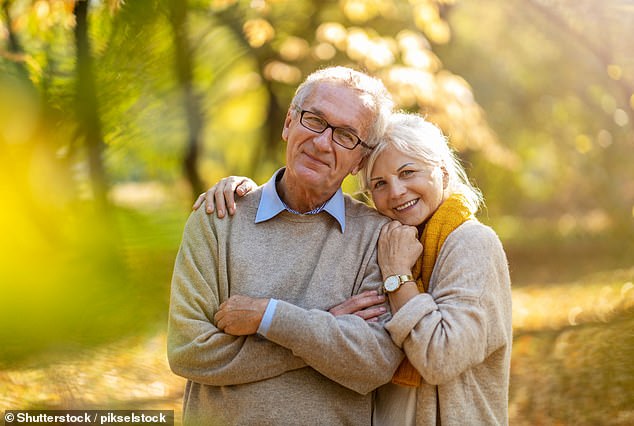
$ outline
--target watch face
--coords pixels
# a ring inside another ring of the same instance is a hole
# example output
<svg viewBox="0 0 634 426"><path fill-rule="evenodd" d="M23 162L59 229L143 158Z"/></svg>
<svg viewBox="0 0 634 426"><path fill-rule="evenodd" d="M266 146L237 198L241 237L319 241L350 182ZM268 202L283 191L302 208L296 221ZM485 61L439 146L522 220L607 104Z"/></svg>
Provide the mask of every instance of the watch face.
<svg viewBox="0 0 634 426"><path fill-rule="evenodd" d="M399 288L400 284L399 278L396 276L391 276L386 279L384 283L384 287L385 291L389 292L393 292Z"/></svg>

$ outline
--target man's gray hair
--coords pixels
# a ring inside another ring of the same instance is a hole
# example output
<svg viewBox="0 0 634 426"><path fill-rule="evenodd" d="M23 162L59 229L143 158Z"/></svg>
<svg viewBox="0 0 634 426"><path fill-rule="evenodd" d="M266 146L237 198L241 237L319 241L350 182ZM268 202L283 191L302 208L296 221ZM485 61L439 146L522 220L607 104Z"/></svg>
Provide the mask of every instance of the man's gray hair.
<svg viewBox="0 0 634 426"><path fill-rule="evenodd" d="M388 91L380 79L350 68L341 66L322 68L310 74L297 89L291 103L291 109L301 109L305 101L312 93L316 85L323 83L334 83L358 91L363 102L375 115L368 120L371 125L365 143L372 147L376 145L384 132L388 118L394 107L394 103Z"/></svg>

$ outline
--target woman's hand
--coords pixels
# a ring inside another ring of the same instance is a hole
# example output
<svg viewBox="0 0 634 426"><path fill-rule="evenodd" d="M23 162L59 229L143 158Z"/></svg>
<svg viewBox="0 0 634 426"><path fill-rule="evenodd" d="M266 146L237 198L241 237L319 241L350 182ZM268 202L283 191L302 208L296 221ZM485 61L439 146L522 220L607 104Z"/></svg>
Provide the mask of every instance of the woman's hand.
<svg viewBox="0 0 634 426"><path fill-rule="evenodd" d="M328 311L335 316L339 316L349 314L353 314L358 316L369 322L374 322L378 321L378 317L386 312L386 308L384 304L386 300L384 295L380 294L374 290L369 290L349 298L340 304L335 306Z"/></svg>
<svg viewBox="0 0 634 426"><path fill-rule="evenodd" d="M236 176L231 176L222 179L206 192L201 194L195 202L192 208L196 211L204 202L206 205L206 212L210 214L216 211L218 217L223 218L227 209L230 215L234 215L236 209L234 194L236 194L240 197L257 188L257 184L248 177Z"/></svg>
<svg viewBox="0 0 634 426"><path fill-rule="evenodd" d="M391 275L410 274L412 268L423 252L423 247L418 238L418 232L416 227L404 225L397 221L393 221L383 226L379 237L378 248L378 262L384 279Z"/></svg>

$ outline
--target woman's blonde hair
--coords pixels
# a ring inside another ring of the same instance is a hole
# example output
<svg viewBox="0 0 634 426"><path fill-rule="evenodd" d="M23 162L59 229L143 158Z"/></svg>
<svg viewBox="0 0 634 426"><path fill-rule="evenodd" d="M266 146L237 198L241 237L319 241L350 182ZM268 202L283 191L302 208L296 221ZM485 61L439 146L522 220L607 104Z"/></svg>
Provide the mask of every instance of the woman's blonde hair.
<svg viewBox="0 0 634 426"><path fill-rule="evenodd" d="M475 214L484 203L482 194L478 188L471 184L463 167L455 153L449 146L446 138L438 127L417 114L396 112L389 117L385 133L370 155L364 167L361 171L361 184L365 192L370 192L370 181L373 168L377 159L384 150L390 146L404 154L421 160L425 163L431 165L440 165L444 167L448 175L448 182L447 187L448 195L461 194L466 200L471 211Z"/></svg>

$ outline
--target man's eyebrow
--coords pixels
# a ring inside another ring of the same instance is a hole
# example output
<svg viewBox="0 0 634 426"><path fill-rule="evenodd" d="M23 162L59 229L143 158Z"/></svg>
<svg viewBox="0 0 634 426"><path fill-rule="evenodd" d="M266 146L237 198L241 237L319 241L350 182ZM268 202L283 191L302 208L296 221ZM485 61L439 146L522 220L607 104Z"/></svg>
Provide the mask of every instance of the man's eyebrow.
<svg viewBox="0 0 634 426"><path fill-rule="evenodd" d="M323 119L325 120L331 125L330 121L325 118L325 113L321 110L318 108L312 108L308 111L319 116ZM356 135L358 136L359 132L358 130L348 125L345 125L341 126L332 126L350 131Z"/></svg>

